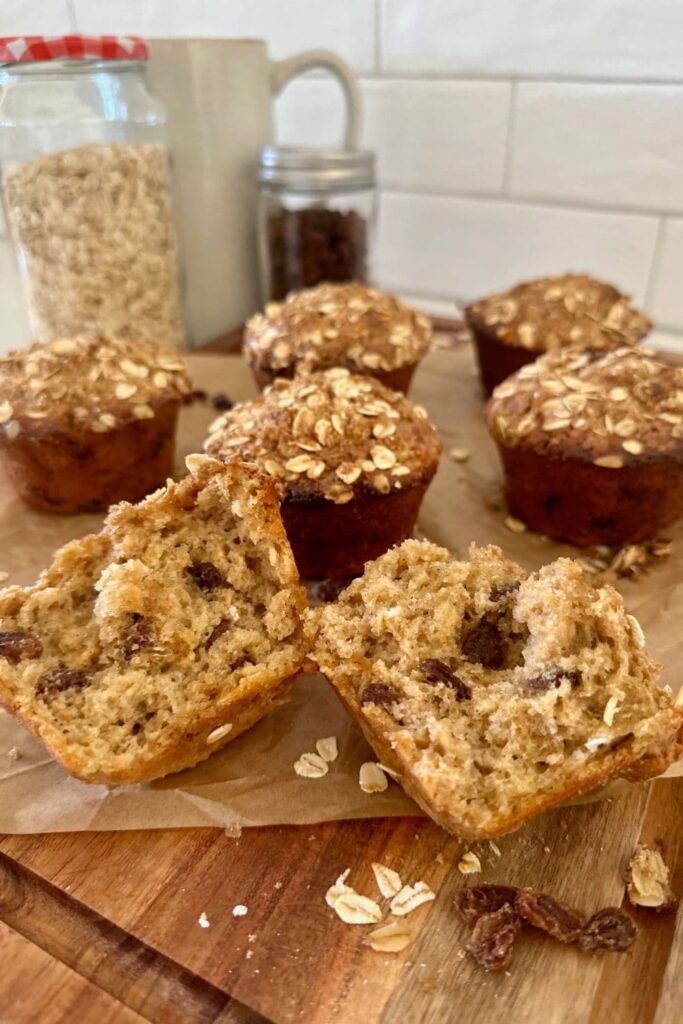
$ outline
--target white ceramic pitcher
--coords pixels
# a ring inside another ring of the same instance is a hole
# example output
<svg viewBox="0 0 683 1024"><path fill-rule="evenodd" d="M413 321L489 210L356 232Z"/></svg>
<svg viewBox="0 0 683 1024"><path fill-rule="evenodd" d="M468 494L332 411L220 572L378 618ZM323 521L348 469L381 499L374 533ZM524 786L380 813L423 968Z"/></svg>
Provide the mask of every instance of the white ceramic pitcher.
<svg viewBox="0 0 683 1024"><path fill-rule="evenodd" d="M258 307L258 281L255 230L256 172L259 149L273 141L272 100L292 78L312 68L325 68L337 77L345 93L347 112L344 145L357 146L360 129L360 100L355 78L345 63L329 50L310 50L280 61L270 60L263 40L179 39L150 39L149 84L165 104L169 115L175 194L175 214L184 270L184 302L189 336L194 347L210 341L233 329Z"/></svg>

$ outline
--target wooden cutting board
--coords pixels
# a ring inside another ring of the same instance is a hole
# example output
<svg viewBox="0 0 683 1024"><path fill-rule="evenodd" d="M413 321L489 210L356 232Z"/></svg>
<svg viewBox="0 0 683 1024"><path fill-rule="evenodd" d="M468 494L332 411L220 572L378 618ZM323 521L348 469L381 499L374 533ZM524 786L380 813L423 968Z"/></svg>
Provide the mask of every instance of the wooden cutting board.
<svg viewBox="0 0 683 1024"><path fill-rule="evenodd" d="M481 874L466 879L455 867L464 846L424 819L392 819L245 830L238 839L214 829L73 833L0 837L0 1017L2 1024L153 1021L165 1024L219 1021L324 1024L487 1024L501 1018L508 1024L679 1024L683 1002L683 911L628 910L639 925L639 938L628 954L592 957L525 932L507 974L485 975L463 952L469 934L452 909L456 890L471 881L532 885L586 911L624 903L623 871L638 840L658 846L673 869L674 890L683 893L683 779L641 785L603 803L560 809L497 841L499 855L485 844L476 847L484 866ZM413 937L407 950L394 955L374 953L364 942L368 929L344 925L324 902L325 891L343 870L351 868L350 883L369 896L375 893L371 861L394 867L405 880L425 879L438 896L406 918ZM248 908L245 916L232 915L237 904ZM210 926L198 925L203 913Z"/></svg>

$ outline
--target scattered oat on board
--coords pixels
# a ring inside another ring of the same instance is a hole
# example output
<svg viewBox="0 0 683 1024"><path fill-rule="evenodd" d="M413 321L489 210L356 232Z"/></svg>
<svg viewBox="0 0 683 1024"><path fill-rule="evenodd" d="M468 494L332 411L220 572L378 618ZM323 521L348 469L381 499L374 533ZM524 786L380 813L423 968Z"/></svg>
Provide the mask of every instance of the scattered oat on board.
<svg viewBox="0 0 683 1024"><path fill-rule="evenodd" d="M479 873L481 870L481 863L479 858L473 851L466 851L460 859L457 866L459 871L464 875Z"/></svg>
<svg viewBox="0 0 683 1024"><path fill-rule="evenodd" d="M386 899L391 899L402 889L403 883L398 873L394 870L377 862L373 862L371 866L381 895Z"/></svg>
<svg viewBox="0 0 683 1024"><path fill-rule="evenodd" d="M374 762L366 762L361 765L359 773L359 784L361 789L366 793L371 794L385 791L388 786L388 779L384 772L378 763Z"/></svg>
<svg viewBox="0 0 683 1024"><path fill-rule="evenodd" d="M412 935L403 921L392 921L367 934L364 942L377 952L388 953L400 952L408 946Z"/></svg>
<svg viewBox="0 0 683 1024"><path fill-rule="evenodd" d="M342 892L334 901L333 908L337 915L344 923L356 925L377 923L382 920L382 911L377 902L352 890L348 892Z"/></svg>
<svg viewBox="0 0 683 1024"><path fill-rule="evenodd" d="M316 748L317 752L327 763L331 763L335 761L338 755L338 748L336 736L332 736L319 739L316 743Z"/></svg>
<svg viewBox="0 0 683 1024"><path fill-rule="evenodd" d="M454 447L449 450L449 458L453 461L460 463L467 462L470 458L470 453L468 450L463 448Z"/></svg>
<svg viewBox="0 0 683 1024"><path fill-rule="evenodd" d="M665 559L671 556L673 549L673 543L669 539L660 538L637 544L627 544L617 547L599 546L589 549L586 555L578 560L585 571L593 575L600 575L605 582L615 578L622 578L634 580L648 573Z"/></svg>
<svg viewBox="0 0 683 1024"><path fill-rule="evenodd" d="M424 903L432 901L436 898L434 893L426 883L422 881L418 881L412 885L405 885L392 899L390 905L391 912L396 916L404 916L410 913Z"/></svg>
<svg viewBox="0 0 683 1024"><path fill-rule="evenodd" d="M248 912L248 908L244 905L238 904L233 907L232 912L232 916L236 918L246 916Z"/></svg>
<svg viewBox="0 0 683 1024"><path fill-rule="evenodd" d="M210 927L210 923L207 917L205 912L201 912L197 922L201 928L206 929Z"/></svg>
<svg viewBox="0 0 683 1024"><path fill-rule="evenodd" d="M626 873L627 893L629 900L633 905L657 909L662 909L672 905L673 895L671 890L669 869L659 851L639 844L633 853Z"/></svg>
<svg viewBox="0 0 683 1024"><path fill-rule="evenodd" d="M320 778L326 775L329 770L327 761L318 753L312 752L308 752L303 754L294 764L294 770L297 775L306 778Z"/></svg>
<svg viewBox="0 0 683 1024"><path fill-rule="evenodd" d="M526 532L527 532L527 525L521 520L509 514L505 519L505 526L511 532L520 534Z"/></svg>

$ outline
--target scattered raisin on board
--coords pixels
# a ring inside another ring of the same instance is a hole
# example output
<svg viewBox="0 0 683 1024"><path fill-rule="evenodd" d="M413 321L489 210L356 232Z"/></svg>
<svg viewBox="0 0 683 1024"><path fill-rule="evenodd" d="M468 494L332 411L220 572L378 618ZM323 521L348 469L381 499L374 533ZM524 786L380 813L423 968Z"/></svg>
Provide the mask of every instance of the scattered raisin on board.
<svg viewBox="0 0 683 1024"><path fill-rule="evenodd" d="M586 952L622 952L629 948L635 939L636 935L636 928L632 920L620 909L608 907L597 912L585 922L579 936L579 945Z"/></svg>
<svg viewBox="0 0 683 1024"><path fill-rule="evenodd" d="M214 590L223 585L225 581L222 575L216 566L210 562L203 562L195 561L186 567L185 571L195 582L202 591L207 592Z"/></svg>
<svg viewBox="0 0 683 1024"><path fill-rule="evenodd" d="M565 943L572 943L578 940L583 924L583 918L574 911L563 906L552 897L543 893L537 893L529 888L523 888L518 892L514 905L516 911L525 922L545 932L558 941Z"/></svg>
<svg viewBox="0 0 683 1024"><path fill-rule="evenodd" d="M487 971L498 971L507 967L512 957L514 943L522 923L510 903L505 903L498 910L482 914L476 921L467 949L476 962Z"/></svg>
<svg viewBox="0 0 683 1024"><path fill-rule="evenodd" d="M457 893L454 901L456 909L462 918L468 923L475 923L483 914L497 911L506 903L514 905L518 891L515 887L502 885L487 884L479 886L470 886L462 889Z"/></svg>
<svg viewBox="0 0 683 1024"><path fill-rule="evenodd" d="M33 660L41 656L43 652L43 645L39 638L33 634L19 631L0 632L0 656L4 657L14 665L25 659Z"/></svg>
<svg viewBox="0 0 683 1024"><path fill-rule="evenodd" d="M211 402L214 408L218 411L228 411L233 408L234 403L233 402L228 395L219 392L212 395L211 398Z"/></svg>
<svg viewBox="0 0 683 1024"><path fill-rule="evenodd" d="M46 700L68 690L81 690L91 682L90 673L80 669L73 669L63 665L60 665L39 676L36 685L36 696L41 697Z"/></svg>
<svg viewBox="0 0 683 1024"><path fill-rule="evenodd" d="M425 682L431 685L443 684L454 691L457 701L467 700L471 699L471 690L445 663L437 659L430 658L420 663L418 667L423 676Z"/></svg>
<svg viewBox="0 0 683 1024"><path fill-rule="evenodd" d="M390 705L397 702L400 698L398 692L388 685L383 683L370 683L364 690L361 697L361 704L371 703L378 705Z"/></svg>

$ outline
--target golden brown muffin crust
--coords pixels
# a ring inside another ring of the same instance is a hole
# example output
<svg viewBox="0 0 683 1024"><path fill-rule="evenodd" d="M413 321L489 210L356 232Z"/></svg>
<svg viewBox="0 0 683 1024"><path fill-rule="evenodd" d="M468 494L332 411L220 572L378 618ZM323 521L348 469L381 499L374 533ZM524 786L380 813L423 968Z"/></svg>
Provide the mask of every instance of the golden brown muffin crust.
<svg viewBox="0 0 683 1024"><path fill-rule="evenodd" d="M618 468L634 461L665 457L683 462L683 369L658 361L649 350L622 347L607 353L569 350L544 356L523 368L495 389L487 410L488 425L495 439L506 446L527 447L551 455L577 455L607 468Z"/></svg>
<svg viewBox="0 0 683 1024"><path fill-rule="evenodd" d="M264 314L253 316L245 326L244 351L252 365L271 370L285 370L295 365L298 372L309 372L336 366L346 366L349 370L361 372L390 371L418 361L426 354L432 339L432 325L427 317L410 308L393 296L355 282L348 284L325 284L295 293L282 303L269 303Z"/></svg>
<svg viewBox="0 0 683 1024"><path fill-rule="evenodd" d="M630 305L628 297L612 286L586 275L566 274L521 283L509 290L486 297L466 307L466 315L471 327L487 330L502 343L536 352L555 351L569 345L584 348L608 348L617 345L635 345L650 331L652 324L648 318Z"/></svg>
<svg viewBox="0 0 683 1024"><path fill-rule="evenodd" d="M291 381L280 378L256 400L239 404L213 423L204 446L207 453L225 460L234 458L253 462L282 483L288 496L322 498L342 505L361 493L389 494L419 483L432 476L442 446L425 410L372 378L352 375L346 369L337 368Z"/></svg>
<svg viewBox="0 0 683 1024"><path fill-rule="evenodd" d="M55 427L69 431L89 430L105 433L131 421L152 418L157 407L171 400L177 401L192 389L184 360L177 351L161 345L92 336L78 336L45 343L36 342L26 349L13 351L0 359L0 425L10 440L25 430L38 435L51 432Z"/></svg>

